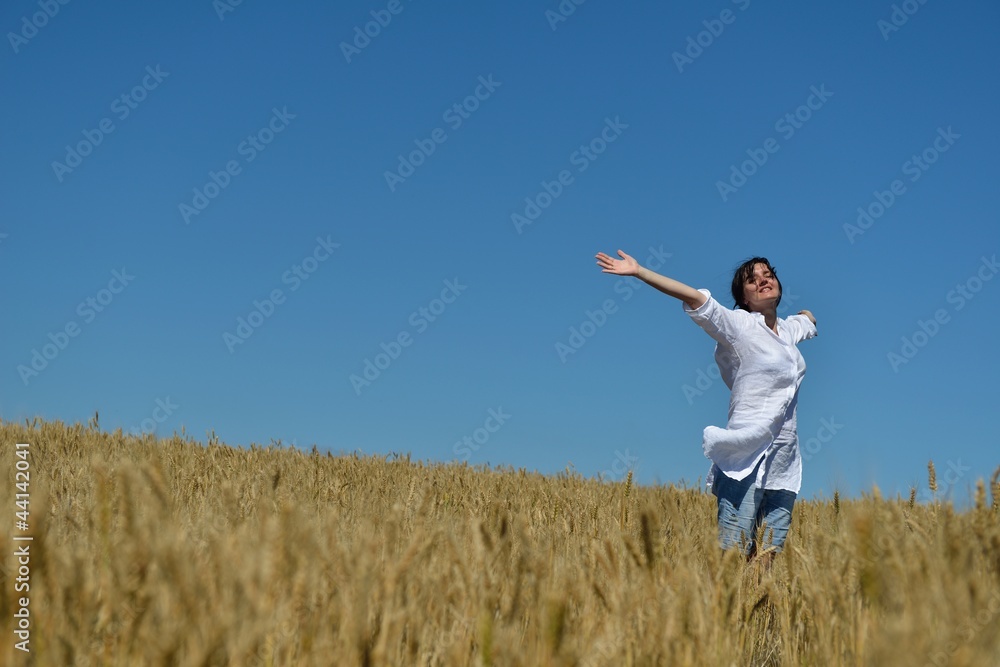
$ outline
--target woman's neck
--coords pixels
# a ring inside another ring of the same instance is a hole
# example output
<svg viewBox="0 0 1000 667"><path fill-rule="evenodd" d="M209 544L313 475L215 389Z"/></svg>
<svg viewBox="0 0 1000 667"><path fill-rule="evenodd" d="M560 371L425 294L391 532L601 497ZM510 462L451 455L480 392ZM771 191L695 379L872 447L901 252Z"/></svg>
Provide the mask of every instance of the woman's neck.
<svg viewBox="0 0 1000 667"><path fill-rule="evenodd" d="M777 321L776 306L765 310L753 311L751 312L760 312L764 317L766 325L777 334Z"/></svg>

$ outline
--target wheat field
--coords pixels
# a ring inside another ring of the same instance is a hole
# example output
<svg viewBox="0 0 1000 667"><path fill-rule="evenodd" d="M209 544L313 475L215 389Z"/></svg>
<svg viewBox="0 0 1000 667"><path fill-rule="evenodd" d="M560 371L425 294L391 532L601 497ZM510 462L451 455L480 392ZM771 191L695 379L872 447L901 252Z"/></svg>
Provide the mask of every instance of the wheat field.
<svg viewBox="0 0 1000 667"><path fill-rule="evenodd" d="M550 477L519 470L415 462L406 457L333 456L280 445L237 448L178 435L159 439L35 419L27 423L0 422L4 475L0 501L11 513L0 529L7 545L15 545L15 443L30 444L30 593L16 592L14 546L3 561L0 606L5 638L0 665L220 665L524 665L528 666L685 665L1000 665L1000 485L996 476L978 483L975 508L959 513L947 502L915 503L911 498L881 498L877 490L858 499L797 502L787 548L767 571L717 547L714 497L700 490L585 479L572 471ZM30 654L15 648L19 597L30 595Z"/></svg>

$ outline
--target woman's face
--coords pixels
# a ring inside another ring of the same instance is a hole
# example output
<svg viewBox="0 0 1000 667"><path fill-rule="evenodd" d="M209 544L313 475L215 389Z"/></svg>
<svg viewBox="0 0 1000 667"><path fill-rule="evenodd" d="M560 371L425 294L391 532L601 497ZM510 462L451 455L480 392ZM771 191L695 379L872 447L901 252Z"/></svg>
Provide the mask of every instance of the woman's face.
<svg viewBox="0 0 1000 667"><path fill-rule="evenodd" d="M763 264L759 263L754 266L754 276L744 283L744 300L751 312L762 312L776 306L777 301L780 297L780 287L772 272Z"/></svg>

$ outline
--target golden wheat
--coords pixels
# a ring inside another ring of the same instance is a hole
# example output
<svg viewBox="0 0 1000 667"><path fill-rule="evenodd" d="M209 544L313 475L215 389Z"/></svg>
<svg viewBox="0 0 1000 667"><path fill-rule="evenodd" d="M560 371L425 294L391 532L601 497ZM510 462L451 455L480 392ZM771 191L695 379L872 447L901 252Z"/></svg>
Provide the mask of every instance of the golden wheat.
<svg viewBox="0 0 1000 667"><path fill-rule="evenodd" d="M88 426L52 422L2 423L2 467L11 482L0 485L0 505L12 512L0 531L6 545L14 544L14 443L31 443L31 665L54 665L582 665L997 665L1000 652L1000 514L996 476L990 480L991 505L978 486L975 507L959 514L946 502L931 506L877 496L796 503L790 539L770 570L760 572L717 546L714 497L698 489L601 482L569 472L547 477L527 471L413 462L407 457L334 456L273 445L243 449L176 436L165 439L100 432L96 420ZM28 656L13 648L16 561L4 559L0 612L6 629L0 664L28 664Z"/></svg>

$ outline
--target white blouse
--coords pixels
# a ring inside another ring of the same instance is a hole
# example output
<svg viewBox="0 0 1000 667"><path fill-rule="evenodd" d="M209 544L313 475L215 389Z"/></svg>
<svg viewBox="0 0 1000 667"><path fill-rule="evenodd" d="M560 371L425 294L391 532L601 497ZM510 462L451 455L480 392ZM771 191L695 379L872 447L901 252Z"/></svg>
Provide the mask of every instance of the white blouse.
<svg viewBox="0 0 1000 667"><path fill-rule="evenodd" d="M735 481L746 478L763 458L764 462L757 471L756 486L765 489L781 489L798 493L801 487L801 460L796 427L796 412L798 393L807 366L796 344L817 335L816 327L807 316L797 315L777 319L777 334L767 327L763 314L724 307L705 289L699 289L709 298L698 309L691 309L684 303L684 311L717 342L715 357L724 381L731 391L728 421L726 429L710 426L704 428L703 447L705 455L714 462L707 479L710 486L718 469Z"/></svg>

